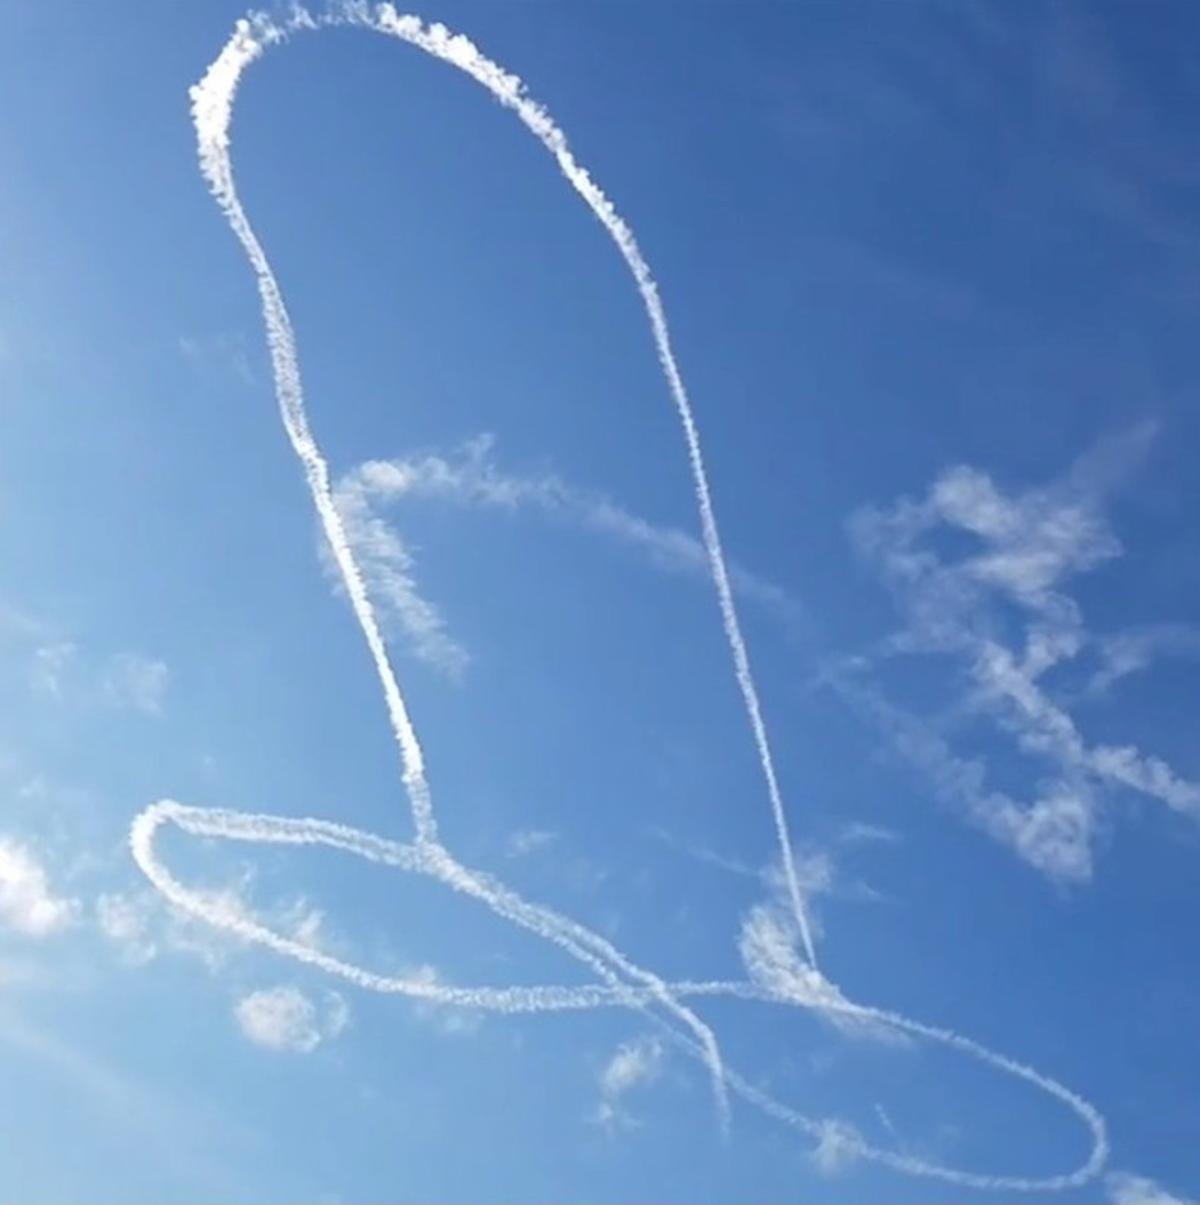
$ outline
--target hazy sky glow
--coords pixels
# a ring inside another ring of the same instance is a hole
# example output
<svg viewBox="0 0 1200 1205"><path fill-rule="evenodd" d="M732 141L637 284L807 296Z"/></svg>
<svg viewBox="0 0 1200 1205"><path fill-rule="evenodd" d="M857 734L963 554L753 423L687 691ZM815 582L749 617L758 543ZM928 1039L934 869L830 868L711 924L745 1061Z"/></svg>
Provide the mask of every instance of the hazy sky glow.
<svg viewBox="0 0 1200 1205"><path fill-rule="evenodd" d="M5 1194L20 1200L1080 1200L1180 1203L1200 1186L1194 910L1200 776L1189 719L1200 649L1194 382L1196 24L1186 9L934 4L645 9L457 4L420 18L368 3L249 17L215 3L165 13L132 3L86 25L54 11L11 13L0 151L12 167L1 209L0 377L10 402L0 469L0 643L9 726L0 747L9 818L0 829L0 1056L7 1074Z"/></svg>

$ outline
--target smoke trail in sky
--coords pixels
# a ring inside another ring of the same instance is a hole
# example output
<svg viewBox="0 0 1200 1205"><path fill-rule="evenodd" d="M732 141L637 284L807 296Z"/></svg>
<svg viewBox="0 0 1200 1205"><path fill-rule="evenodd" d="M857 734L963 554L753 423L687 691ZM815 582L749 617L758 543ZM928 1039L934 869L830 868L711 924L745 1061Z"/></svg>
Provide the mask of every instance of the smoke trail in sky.
<svg viewBox="0 0 1200 1205"><path fill-rule="evenodd" d="M542 106L528 96L521 80L484 56L472 42L436 23L426 26L419 17L398 14L391 4L348 3L319 19L298 8L283 25L260 14L239 22L234 35L191 95L203 173L247 253L256 274L270 331L270 346L281 408L292 444L303 462L323 526L381 679L404 763L419 838L436 834L421 748L391 668L381 634L330 495L328 470L308 427L292 330L280 290L237 196L229 153L232 106L241 74L267 47L293 32L326 24L357 25L399 38L470 75L519 118L554 157L564 175L609 233L631 272L646 310L658 357L680 419L693 478L705 549L709 558L724 627L765 780L788 890L808 960L816 966L815 950L795 870L786 815L722 549L696 425L684 383L672 349L668 325L656 283L629 226L571 151L565 135Z"/></svg>
<svg viewBox="0 0 1200 1205"><path fill-rule="evenodd" d="M243 246L258 283L281 415L288 437L304 468L312 500L374 664L401 755L403 775L416 830L416 844L428 858L442 861L447 878L457 889L487 900L495 911L555 942L614 984L619 972L655 989L660 1004L696 1034L706 1051L719 1110L724 1117L728 1109L715 1036L697 1016L670 996L660 980L632 964L591 933L545 909L536 909L458 865L440 843L421 745L394 672L379 625L332 494L328 466L308 425L295 338L283 297L268 260L239 200L232 169L229 130L235 93L242 73L270 44L280 41L288 31L315 27L315 20L298 8L284 27L261 15L239 21L234 34L191 95L201 169L230 226ZM501 98L520 102L527 124L536 116L539 128L554 134L566 155L565 141L542 111L521 96L519 82L479 55L467 40L450 37L442 26L425 28L384 5L372 12L364 5L347 5L325 21L363 24L409 41L466 70Z"/></svg>
<svg viewBox="0 0 1200 1205"><path fill-rule="evenodd" d="M449 456L430 454L390 460L369 460L341 476L334 485L334 499L373 600L381 612L391 613L415 655L454 679L459 678L471 659L467 651L453 638L436 606L422 595L415 580L413 559L402 537L381 518L380 509L405 498L430 498L515 512L526 510L565 520L640 550L657 568L711 578L711 567L702 541L684 530L656 525L618 505L603 495L577 489L556 475L521 476L502 471L491 458L493 438L485 434L470 440ZM798 601L780 587L732 561L728 573L737 596L767 609L796 641L811 637L811 622Z"/></svg>
<svg viewBox="0 0 1200 1205"><path fill-rule="evenodd" d="M966 1186L1020 1190L1060 1188L1082 1183L1096 1174L1108 1157L1104 1121L1092 1106L1054 1080L950 1031L926 1026L897 1014L852 1003L817 970L812 938L795 870L788 826L722 550L693 415L674 355L658 290L632 232L571 152L564 135L545 110L528 96L521 81L488 59L466 38L381 5L353 1L317 18L297 7L281 23L259 14L238 21L234 34L191 94L202 173L247 256L259 289L281 415L288 438L304 469L312 500L380 681L401 761L416 833L410 845L325 821L244 814L162 801L146 809L133 822L129 843L138 866L171 904L230 934L341 977L365 989L508 1013L618 1006L645 1009L675 1043L703 1061L711 1076L723 1117L727 1089L770 1116L828 1145L834 1137L841 1149L907 1173L935 1177ZM516 115L554 156L562 172L604 226L629 267L646 310L662 369L681 422L693 479L705 547L736 672L765 780L792 909L791 922L758 919L743 936L742 953L751 977L747 982L669 983L633 963L604 938L551 910L529 903L493 878L462 866L440 842L422 748L396 678L370 598L331 491L329 468L308 425L294 334L280 288L237 195L230 156L230 124L241 74L268 48L295 32L336 24L359 26L398 38L470 75ZM718 995L797 1006L882 1025L951 1047L1046 1091L1077 1114L1092 1134L1091 1154L1075 1172L1041 1179L983 1175L930 1164L870 1145L841 1121L809 1118L772 1098L723 1064L713 1031L682 1000ZM592 970L601 982L595 986L451 987L423 976L397 977L378 974L272 930L230 900L185 887L155 853L155 833L168 822L191 834L237 841L327 846L396 869L433 878L563 949Z"/></svg>
<svg viewBox="0 0 1200 1205"><path fill-rule="evenodd" d="M245 942L256 944L339 977L363 989L447 1005L509 1014L588 1010L603 1007L645 1008L670 998L732 997L747 1002L801 1007L860 1024L881 1025L952 1049L1024 1081L1055 1098L1078 1116L1093 1136L1088 1160L1073 1172L1042 1178L984 1175L938 1165L873 1145L837 1120L809 1117L758 1088L725 1064L721 1067L723 1082L740 1098L785 1125L824 1143L834 1132L845 1155L870 1160L907 1174L936 1178L969 1187L1025 1191L1066 1188L1086 1182L1103 1169L1108 1151L1104 1120L1092 1104L1051 1078L948 1029L926 1025L894 1012L855 1003L797 956L786 926L753 911L744 928L741 950L750 978L745 981L683 981L664 985L656 980L638 986L616 981L600 960L575 952L607 981L603 985L453 986L424 975L386 976L332 956L295 937L278 932L249 915L230 897L190 889L178 881L157 857L153 844L157 829L168 822L195 836L256 843L330 847L403 872L423 875L470 894L485 905L558 944L569 946L545 928L549 914L488 879L486 885L438 848L416 843L407 845L332 822L204 809L163 800L142 812L132 825L131 848L139 867L172 905ZM703 1042L667 1025L666 1034L677 1046L708 1064L710 1054ZM603 939L572 923L581 945L600 948L626 970L634 968Z"/></svg>

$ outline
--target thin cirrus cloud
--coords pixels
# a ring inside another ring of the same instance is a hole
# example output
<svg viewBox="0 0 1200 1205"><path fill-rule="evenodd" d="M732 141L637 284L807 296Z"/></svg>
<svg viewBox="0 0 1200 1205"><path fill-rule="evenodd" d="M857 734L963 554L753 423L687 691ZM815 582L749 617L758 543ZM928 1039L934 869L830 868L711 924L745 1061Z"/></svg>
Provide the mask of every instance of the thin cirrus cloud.
<svg viewBox="0 0 1200 1205"><path fill-rule="evenodd" d="M822 897L833 897L860 902L875 901L883 898L862 880L846 877L832 848L823 848L809 842L793 849L793 862L802 897L808 911L813 933L820 938L823 934L819 903ZM646 832L673 852L700 864L713 867L740 878L756 881L774 904L786 903L786 887L778 860L756 867L705 846L683 841L664 828L653 826ZM879 840L871 826L865 826L873 835L865 839Z"/></svg>
<svg viewBox="0 0 1200 1205"><path fill-rule="evenodd" d="M239 333L226 331L203 335L187 335L179 337L177 344L179 352L195 371L206 375L235 376L242 384L253 385L258 381L258 374L255 370L243 336Z"/></svg>
<svg viewBox="0 0 1200 1205"><path fill-rule="evenodd" d="M46 870L27 846L11 838L0 836L0 926L20 935L31 938L43 938L62 931L72 926L78 918L80 906L78 901L58 895L51 886Z"/></svg>
<svg viewBox="0 0 1200 1205"><path fill-rule="evenodd" d="M103 893L97 899L95 907L97 923L103 936L120 951L125 962L135 966L144 965L158 956L161 941L155 932L155 919L159 908L157 897L141 896L118 893Z"/></svg>
<svg viewBox="0 0 1200 1205"><path fill-rule="evenodd" d="M854 821L845 825L838 835L838 840L845 844L880 843L894 844L902 838L892 829L875 823Z"/></svg>
<svg viewBox="0 0 1200 1205"><path fill-rule="evenodd" d="M531 828L522 828L511 833L505 844L505 855L511 858L518 858L544 851L557 842L558 834L552 830Z"/></svg>
<svg viewBox="0 0 1200 1205"><path fill-rule="evenodd" d="M1062 698L1044 682L1048 671L1090 656L1100 665L1090 678L1092 694L1149 665L1155 654L1191 652L1200 635L1178 625L1099 635L1087 629L1080 605L1062 589L1067 580L1120 556L1123 548L1102 513L1105 496L1142 458L1155 430L1148 423L1097 445L1075 463L1065 477L1046 486L1007 493L984 472L961 465L941 473L921 500L902 498L888 508L863 508L849 524L858 548L891 588L906 622L872 655L842 660L826 678L840 695L878 723L898 752L930 779L939 796L1052 879L1079 882L1092 876L1096 840L1108 796L1120 787L1154 798L1193 820L1200 820L1200 785L1178 774L1165 761L1130 744L1090 744ZM988 785L984 762L959 756L934 727L887 700L869 672L886 659L919 653L954 659L964 670L971 687L957 702L961 714L986 716L1011 737L1019 751L1048 770L1033 801L1025 804ZM939 553L936 539L948 532L969 539L971 548L956 557Z"/></svg>
<svg viewBox="0 0 1200 1205"><path fill-rule="evenodd" d="M133 653L119 653L109 658L104 668L101 687L104 698L113 705L133 709L151 715L159 715L163 710L169 682L168 666L160 660Z"/></svg>
<svg viewBox="0 0 1200 1205"><path fill-rule="evenodd" d="M221 970L235 944L217 929L200 923L186 912L169 906L158 893L147 889L100 893L93 908L96 927L126 966L140 967L168 953L199 959L211 973ZM315 950L328 942L324 914L301 895L268 911L273 925ZM254 873L246 871L239 880L203 893L208 909L232 916L249 918L252 909L245 898Z"/></svg>
<svg viewBox="0 0 1200 1205"><path fill-rule="evenodd" d="M67 704L89 707L106 707L157 716L163 712L170 679L169 668L161 660L129 651L98 657L88 655L72 640L56 640L39 644L32 650L29 673L30 686L39 695Z"/></svg>
<svg viewBox="0 0 1200 1205"><path fill-rule="evenodd" d="M403 637L412 654L454 678L460 677L471 661L467 650L449 634L447 621L436 606L419 592L412 554L385 516L386 510L406 500L431 500L513 514L520 512L578 526L632 547L663 572L710 575L707 549L699 538L681 530L654 524L624 509L601 494L579 490L553 474L524 476L501 471L493 456L494 438L481 434L448 456L431 453L415 457L367 461L339 478L333 495L368 585L392 629ZM729 579L736 594L768 610L793 633L807 631L807 621L801 605L782 588L735 564L729 565Z"/></svg>
<svg viewBox="0 0 1200 1205"><path fill-rule="evenodd" d="M1084 694L1093 698L1106 696L1115 684L1128 677L1146 670L1158 659L1168 657L1200 660L1200 629L1183 624L1153 624L1101 638L1097 650L1101 665L1088 680Z"/></svg>
<svg viewBox="0 0 1200 1205"><path fill-rule="evenodd" d="M421 593L416 580L414 558L399 534L375 511L377 492L372 477L361 469L339 480L332 495L347 539L361 567L367 589L389 634L399 634L414 656L455 680L461 679L471 660L467 649L449 633L448 624L438 607ZM338 591L345 592L340 570L324 539L319 545L323 565Z"/></svg>
<svg viewBox="0 0 1200 1205"><path fill-rule="evenodd" d="M158 716L164 707L170 679L169 667L161 660L132 649L108 652L83 645L72 633L63 631L61 625L29 609L17 606L6 599L0 599L0 642L24 662L23 675L33 694L67 705L131 710Z"/></svg>

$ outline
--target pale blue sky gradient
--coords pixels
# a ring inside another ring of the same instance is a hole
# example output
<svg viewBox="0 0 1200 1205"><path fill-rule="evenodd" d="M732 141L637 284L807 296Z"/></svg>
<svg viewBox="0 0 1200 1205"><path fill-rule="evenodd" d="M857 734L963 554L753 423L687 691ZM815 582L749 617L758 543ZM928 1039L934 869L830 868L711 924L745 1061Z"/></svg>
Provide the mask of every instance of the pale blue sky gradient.
<svg viewBox="0 0 1200 1205"><path fill-rule="evenodd" d="M723 1137L704 1071L628 1009L503 1018L367 993L171 913L130 858L128 825L154 799L333 820L407 842L412 835L380 694L280 427L253 280L198 174L186 97L242 12L223 0L168 6L125 0L100 8L5 5L0 57L0 709L0 1197L17 1201L800 1201L1195 1200L1200 1188L1196 925L1200 762L1192 718L1200 674L1197 284L1200 267L1200 25L1190 4L890 3L759 5L451 3L430 11L526 80L634 229L659 281L694 405L825 972L853 999L956 1030L1064 1082L1105 1114L1113 1153L1101 1178L1061 1195L962 1189L841 1158L738 1102ZM289 298L314 426L347 498L391 540L372 580L400 675L423 737L445 842L462 861L596 930L666 980L745 979L739 939L748 915L780 898L767 797L701 561L688 466L636 293L612 246L525 131L472 83L408 48L352 30L299 37L248 71L233 125L239 189ZM719 999L692 1001L746 1079L809 1115L839 1119L875 1145L956 1167L1035 1177L1069 1171L1088 1154L1079 1121L1047 1097L948 1051L846 1031L800 1009ZM160 850L177 873L360 966L463 984L585 983L579 966L435 885L334 854L203 842L166 832Z"/></svg>

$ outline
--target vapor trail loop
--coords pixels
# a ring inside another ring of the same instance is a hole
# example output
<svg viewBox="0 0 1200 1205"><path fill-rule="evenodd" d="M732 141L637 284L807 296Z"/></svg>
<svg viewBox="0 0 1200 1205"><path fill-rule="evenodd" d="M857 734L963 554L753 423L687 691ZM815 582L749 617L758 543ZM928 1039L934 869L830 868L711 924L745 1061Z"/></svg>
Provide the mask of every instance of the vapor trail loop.
<svg viewBox="0 0 1200 1205"><path fill-rule="evenodd" d="M799 887L783 800L726 566L696 425L655 281L631 230L574 154L549 113L528 95L522 81L483 55L467 38L383 4L342 3L318 17L297 6L284 20L255 13L243 19L191 95L201 172L246 255L259 289L280 413L288 439L303 468L312 501L382 689L414 824L415 840L407 845L328 821L248 814L159 801L134 818L129 841L137 865L170 903L215 927L371 990L508 1013L623 1007L644 1011L679 1047L701 1060L709 1072L721 1117L727 1118L729 1091L780 1122L821 1140L840 1122L809 1117L767 1095L723 1063L715 1035L689 1002L715 996L803 1007L896 1030L947 1046L1035 1086L1075 1112L1091 1134L1091 1152L1075 1171L1052 1177L991 1176L932 1164L867 1143L851 1131L838 1138L848 1152L907 1173L974 1187L1025 1190L1062 1188L1083 1183L1099 1171L1108 1157L1104 1120L1090 1103L1041 1073L954 1033L850 1001L818 971L811 929ZM679 417L692 477L701 533L736 677L759 761L802 956L769 931L746 958L751 977L745 982L667 982L627 957L606 939L557 912L526 901L492 877L461 865L440 841L423 749L388 653L373 605L331 491L329 467L309 426L294 334L280 287L237 194L230 153L230 126L237 89L244 71L270 47L301 31L339 25L359 27L397 38L466 73L520 120L553 156L561 172L608 233L631 273L645 310L666 385ZM595 986L453 987L423 979L380 975L276 932L230 902L187 888L168 870L155 851L155 837L165 823L194 835L254 843L319 845L439 882L567 952L597 976Z"/></svg>

